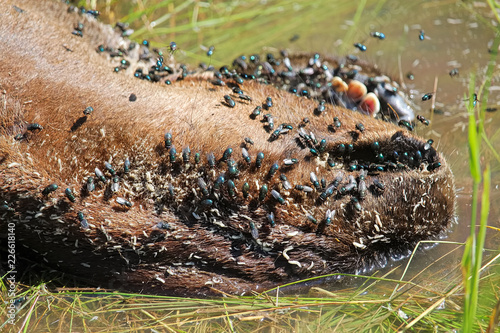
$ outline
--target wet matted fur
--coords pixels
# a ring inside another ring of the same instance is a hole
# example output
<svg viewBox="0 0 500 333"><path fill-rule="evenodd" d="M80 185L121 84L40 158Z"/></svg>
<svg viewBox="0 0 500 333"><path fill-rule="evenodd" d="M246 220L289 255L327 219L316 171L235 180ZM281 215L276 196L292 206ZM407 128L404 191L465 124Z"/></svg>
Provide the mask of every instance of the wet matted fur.
<svg viewBox="0 0 500 333"><path fill-rule="evenodd" d="M318 103L248 80L241 87L253 101L237 101L233 109L224 104L224 96L232 91L226 86L214 86L210 81L211 73L189 76L168 86L135 79L124 73L113 73L107 58L95 52L96 46L116 37L112 29L90 17L67 12L67 7L59 2L7 0L0 3L0 83L1 87L0 160L0 199L6 202L0 213L0 225L3 234L10 222L15 223L16 241L20 254L28 254L52 267L87 279L97 285L125 290L169 294L210 294L215 289L238 294L320 274L363 271L386 265L388 260L408 253L418 241L437 238L448 228L453 218L455 198L453 176L444 158L424 140L401 128L342 108L329 106L320 116L312 114ZM273 139L269 123L249 115L268 98L272 97L273 105L266 113L271 113L276 126L283 123L292 125L293 129ZM71 35L74 25L81 21L86 25L82 37ZM356 163L372 167L366 176L354 167ZM94 177L95 191L87 191L88 177ZM74 203L64 194L69 187L76 197ZM310 119L299 136L299 126L306 116ZM44 128L27 131L27 124L40 124ZM95 111L85 117L81 111L91 105ZM381 162L379 154L392 163L377 169ZM95 168L102 170L106 179L99 182ZM242 147L246 149L251 159L249 163L242 157ZM164 137L166 131L172 134L171 147ZM297 159L297 164L286 165L284 159ZM118 203L119 197L131 203L131 207ZM261 163L255 162L260 151L265 155ZM130 162L130 171L123 170L127 157ZM341 127L334 126L334 116L340 120ZM109 162L115 171L105 169L105 162ZM128 99L132 93L138 97L135 102ZM208 162L213 152L215 166ZM55 192L46 186L58 184ZM229 147L233 150L231 155L223 154ZM405 157L394 158L394 151Z"/></svg>

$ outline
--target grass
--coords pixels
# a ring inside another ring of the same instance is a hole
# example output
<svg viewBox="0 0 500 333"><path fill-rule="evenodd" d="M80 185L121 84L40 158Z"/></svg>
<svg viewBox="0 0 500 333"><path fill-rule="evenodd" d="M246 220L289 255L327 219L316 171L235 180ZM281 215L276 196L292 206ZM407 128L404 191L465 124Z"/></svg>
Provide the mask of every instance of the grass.
<svg viewBox="0 0 500 333"><path fill-rule="evenodd" d="M482 155L481 152L483 140L488 141L484 128L485 118L486 117L485 110L488 100L488 90L493 74L495 64L496 52L493 52L486 72L486 77L483 85L480 90L480 97L482 92L481 104L477 103L475 81L475 76L471 74L469 85L469 101L467 107L469 118L468 137L469 153L469 161L470 171L473 182L471 225L470 235L467 240L462 261L462 265L464 273L464 278L465 292L464 296L463 325L462 330L465 332L471 332L475 319L477 308L479 289L480 270L486 234L487 223L489 214L490 204L491 169L487 158L484 168L481 164ZM500 42L500 34L497 35L491 50L497 50ZM478 207L481 202L479 228L476 233L478 212ZM496 151L492 149L493 155L498 155ZM480 185L482 185L482 194L480 191ZM492 145L486 145L491 149ZM481 193L481 200L478 199Z"/></svg>
<svg viewBox="0 0 500 333"><path fill-rule="evenodd" d="M462 281L460 264L450 271L447 267L440 270L432 269L432 265L440 265L442 260L462 248L462 244L448 242L449 253L432 263L417 275L406 279L406 271L397 267L383 275L376 273L372 276L351 276L346 278L354 279L356 286L352 288L332 291L312 286L307 293L299 297L287 295L283 286L249 297L228 296L215 299L205 299L142 295L102 291L89 291L63 288L48 291L45 284L30 287L20 285L17 296L22 299L18 303L16 330L29 332L42 331L83 331L132 332L147 330L182 332L232 332L270 330L280 332L295 331L304 332L324 330L348 332L360 330L388 332L401 330L428 331L431 327L438 331L447 331L461 328ZM478 325L484 329L489 319L490 310L496 302L495 288L500 282L500 274L486 274L480 284L493 290L484 294L478 308L474 331L478 330ZM2 284L0 296L2 302L7 300L5 290L6 286ZM4 322L0 322L0 330L11 327ZM484 268L494 265L494 261L489 261ZM4 319L5 309L1 309L0 317Z"/></svg>
<svg viewBox="0 0 500 333"><path fill-rule="evenodd" d="M500 162L498 153L493 147L488 138L485 131L486 107L488 100L490 86L496 64L497 51L500 44L500 32L495 28L496 37L490 50L492 50L483 85L479 88L479 95L475 91L475 77L472 73L469 82L469 100L467 108L469 118L468 137L470 171L473 182L471 225L470 235L467 240L462 261L462 265L464 273L464 284L465 288L462 331L471 333L476 316L479 291L480 270L482 259L490 206L491 171L489 160L491 154ZM498 13L500 6L492 1L488 0L488 4L496 20L500 24L500 17ZM493 312L488 331L494 331L493 323L498 323L498 311ZM490 154L481 155L483 142L489 150ZM479 228L476 234L478 211L478 207L481 202ZM481 165L481 160L485 158L486 162ZM479 191L482 184L482 193ZM478 199L481 193L481 200Z"/></svg>
<svg viewBox="0 0 500 333"><path fill-rule="evenodd" d="M167 49L170 42L174 40L177 44L176 61L192 63L209 62L216 67L225 65L245 52L261 53L271 47L276 48L295 47L295 45L307 45L307 40L316 38L313 33L315 22L327 22L331 17L331 12L334 11L338 20L328 26L332 40L364 40L369 33L365 24L367 19L383 18L387 14L382 8L386 0L378 0L375 5L369 5L364 1L356 8L350 1L342 0L333 2L329 0L303 1L274 0L266 1L253 0L241 1L224 1L220 0L204 1L187 0L177 1L168 0L160 1L137 0L137 6L117 1L109 1L111 5L102 7L103 20L113 23L117 21L128 23L135 30L131 38L140 41L146 38L153 47ZM346 33L340 29L330 29L330 27L344 25L346 18L353 18ZM340 44L339 53L345 53L353 48L351 42ZM207 58L206 51L211 45L215 45L215 53L211 58ZM294 43L289 42L294 35L300 38ZM88 5L90 1L80 1L79 5ZM264 33L254 33L259 30Z"/></svg>
<svg viewBox="0 0 500 333"><path fill-rule="evenodd" d="M257 295L244 297L228 296L212 299L185 298L141 295L107 291L65 288L51 277L41 277L47 282L27 285L18 284L16 294L16 324L12 326L6 321L7 307L0 307L0 332L10 328L20 332L48 331L123 332L148 331L153 332L232 332L253 331L298 332L339 331L343 332L442 331L460 330L464 332L482 331L491 332L498 330L500 270L498 249L485 249L484 244L490 203L491 168L488 161L492 158L500 162L500 156L486 134L485 125L489 83L494 75L496 53L492 53L490 63L478 92L481 103L475 103L471 97L467 107L469 118L468 136L470 171L473 182L472 211L470 236L465 244L442 241L440 245L449 248L449 252L434 261L416 274L409 276L408 267L413 264L413 255L404 267L397 267L384 274L376 272L371 276L350 276L346 278L352 288L343 289L312 287L300 296L293 295L288 291L293 285L282 286ZM197 1L160 1L153 3L143 0L137 0L137 8L129 8L122 19L136 28L133 39L151 39L152 46L165 48L172 39L182 46L181 53L189 60L196 62L209 60L199 48L200 41L207 41L216 46L216 56L210 60L213 65L219 65L247 50L259 53L264 47L286 41L300 28L300 21L306 21L312 17L319 19L328 15L324 9L326 1L305 1L299 10L290 1L270 1L265 7L260 1L232 2L215 1L208 3ZM347 41L357 38L357 31L368 6L365 0L358 5L356 13L349 12L354 8L347 2L337 4L338 16L350 14L355 19L346 36ZM0 284L0 301L4 304L12 299L8 297L8 288L3 278ZM463 249L463 261L452 266L444 263ZM469 98L476 92L476 78L472 75L469 82ZM265 36L253 34L253 30L264 25L268 32ZM289 20L297 12L303 14L302 20ZM498 20L495 2L487 0ZM489 261L484 263L482 259L484 252L488 252ZM109 1L111 15L117 3ZM385 3L380 0L375 7L375 12ZM322 277L318 277L301 283L313 283ZM499 40L498 36L492 49L497 50ZM154 30L150 29L153 21L156 25ZM305 31L301 38L308 38Z"/></svg>

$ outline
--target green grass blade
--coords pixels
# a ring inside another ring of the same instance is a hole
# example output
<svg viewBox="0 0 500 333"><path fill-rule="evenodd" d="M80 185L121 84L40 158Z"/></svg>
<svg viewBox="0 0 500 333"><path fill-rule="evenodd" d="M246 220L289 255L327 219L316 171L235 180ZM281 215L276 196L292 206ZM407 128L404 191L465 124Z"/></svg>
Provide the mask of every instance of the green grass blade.
<svg viewBox="0 0 500 333"><path fill-rule="evenodd" d="M358 33L360 29L359 27L361 22L360 21L362 17L363 9L364 11L367 1L368 0L361 0L358 4L356 12L353 18L353 23L349 30L348 30L344 39L344 40L348 41L352 41L357 33ZM348 49L352 47L352 45L347 45L344 42L341 46L340 51L342 54L346 52L347 52Z"/></svg>
<svg viewBox="0 0 500 333"><path fill-rule="evenodd" d="M473 191L472 198L470 235L467 240L466 246L462 260L462 265L464 273L464 286L465 286L463 322L463 332L471 332L475 316L475 308L477 304L477 300L475 291L477 283L474 272L476 255L476 222L478 199L479 184L481 180L480 167L480 136L478 135L477 122L475 114L475 103L472 97L475 92L475 75L471 74L469 85L469 101L467 108L469 119L468 133L469 159L470 172L473 180Z"/></svg>
<svg viewBox="0 0 500 333"><path fill-rule="evenodd" d="M498 151L495 148L488 137L487 137L485 133L482 133L482 138L489 149L490 153L492 154L497 161L499 164L500 162L500 155Z"/></svg>
<svg viewBox="0 0 500 333"><path fill-rule="evenodd" d="M171 2L172 4L172 0L168 0L166 1L162 1L156 4L150 4L152 5L146 7L144 10L140 10L132 11L127 15L121 18L121 21L129 23L133 22L140 19L142 15L148 15L159 9L168 6Z"/></svg>
<svg viewBox="0 0 500 333"><path fill-rule="evenodd" d="M491 11L495 17L498 23L499 21L500 23L500 16L498 11L499 7L497 3L492 0L487 0L487 2L490 7Z"/></svg>
<svg viewBox="0 0 500 333"><path fill-rule="evenodd" d="M176 7L175 7L174 11L163 16L156 20L155 21L155 26L157 26L169 20L171 17L185 9L195 1L193 0L188 0ZM133 35L130 37L135 38L139 38L147 32L152 27L148 26L143 26L143 27L135 31Z"/></svg>
<svg viewBox="0 0 500 333"><path fill-rule="evenodd" d="M477 130L477 119L476 119L474 102L472 97L475 93L475 75L471 74L469 86L469 102L467 107L469 119L468 134L469 154L470 171L472 178L475 183L479 183L481 181L480 164L480 143Z"/></svg>

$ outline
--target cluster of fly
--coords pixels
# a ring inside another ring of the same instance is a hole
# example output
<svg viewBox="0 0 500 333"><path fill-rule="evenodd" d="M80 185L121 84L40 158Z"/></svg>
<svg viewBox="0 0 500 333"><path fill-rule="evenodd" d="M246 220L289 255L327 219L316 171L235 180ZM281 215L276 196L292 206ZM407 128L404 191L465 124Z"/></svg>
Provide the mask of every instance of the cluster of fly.
<svg viewBox="0 0 500 333"><path fill-rule="evenodd" d="M172 132L165 133L166 163L179 170L186 164L199 165L197 179L192 181L194 195L186 194L193 203L191 213L197 219L205 214L220 214L220 207L234 207L234 199L240 197L251 202L250 206L261 206L264 201L274 204L285 204L287 198L280 190L290 191L317 192L316 198L317 204L321 204L331 196L341 197L350 194L350 205L354 211L362 211L361 203L369 190L375 195L382 194L386 186L377 179L377 175L384 172L426 166L429 172L439 167L436 153L429 142L424 146L416 148L409 143L407 151L391 150L391 143L373 142L370 147L358 147L351 144L340 144L332 149L325 139L317 139L313 132L307 132L304 128L306 120L298 129L298 143L309 150L313 157L328 154L328 165L332 168L339 164L350 172L358 172L358 178L351 174L344 178L341 172L332 180L319 179L313 172L310 176L310 184L291 184L282 173L280 177L282 187L268 188L268 184L261 184L252 195L249 182L241 182L238 176L243 169L257 170L265 175L265 181L269 181L281 170L300 162L297 158L290 158L272 164L269 170L261 170L264 154L259 152L253 156L248 151L251 139L247 140L241 150L241 161L236 161L232 147L227 148L222 157L217 160L212 152L203 157L199 152L192 155L189 147L184 147L179 154L172 142ZM231 108L236 106L235 100L244 103L253 100L241 88L245 80L257 80L264 83L271 83L300 96L315 98L319 101L314 113L319 114L325 111L325 100L346 107L356 108L335 92L328 84L335 75L345 80L354 79L366 82L370 78L359 72L356 57L349 57L331 69L316 53L302 68L294 68L286 51L282 51L279 59L270 53L261 59L258 55L239 57L233 61L232 68L223 65L217 72L213 67L201 67L214 72L212 83L217 86L231 86L233 94L224 96L223 104ZM171 67L166 64L166 55L158 49L150 49L149 42L145 40L139 45L131 41L128 46L115 49L102 45L97 46L98 52L120 60L119 65L114 68L115 72L129 68L132 62L126 59L139 49L137 61L144 63L134 70L134 77L138 79L169 84L176 80L182 80L190 73L185 65ZM80 195L88 195L98 188L104 189L104 200L109 200L119 191L122 177L129 172L130 162L126 158L122 174L118 175L110 163L105 162L102 170L96 166L94 175L87 178ZM265 128L270 134L270 142L291 131L293 126L285 123L276 125L271 111L273 106L272 97L268 97L250 113L250 118L255 119L260 116ZM116 196L115 202L127 210L134 204L123 197ZM169 182L164 189L166 197L175 197L178 190ZM117 28L124 37L130 32L126 25L118 24ZM250 223L249 228L253 239L258 237L258 229ZM327 224L331 223L334 213L328 210L324 218ZM342 126L340 120L336 117L331 127L334 131ZM64 192L72 203L76 198L70 188ZM366 127L359 122L354 130L363 133ZM170 57L176 51L177 45L173 41L170 45ZM51 184L44 191L44 196L56 190ZM75 28L80 38L84 27L79 23ZM274 213L268 219L271 226L276 224ZM367 174L372 177L372 184L367 184ZM309 220L314 223L316 219L310 214ZM405 141L396 136L393 141ZM406 147L399 142L394 147ZM79 215L82 225L86 219ZM219 170L218 174L207 170Z"/></svg>

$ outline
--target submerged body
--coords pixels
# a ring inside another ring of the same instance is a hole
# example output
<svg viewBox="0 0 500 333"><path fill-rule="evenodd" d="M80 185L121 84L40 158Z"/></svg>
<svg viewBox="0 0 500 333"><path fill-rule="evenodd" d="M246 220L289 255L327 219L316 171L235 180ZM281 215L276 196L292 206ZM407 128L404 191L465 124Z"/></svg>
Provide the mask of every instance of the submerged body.
<svg viewBox="0 0 500 333"><path fill-rule="evenodd" d="M210 294L214 289L232 293L242 293L312 276L340 272L361 272L386 265L388 261L407 254L418 241L440 237L452 222L455 196L453 177L444 159L429 143L396 126L337 106L323 105L321 113L314 112L319 103L250 80L238 85L250 99L236 98L228 84L214 85L212 73L172 78L169 85L138 80L123 72L113 73L108 58L94 51L99 44L114 43L117 38L111 28L97 23L93 17L67 13L65 5L48 1L42 7L36 1L7 1L1 4L0 35L0 83L3 90L0 148L0 198L6 206L0 214L1 226L14 221L21 253L36 254L50 266L79 276L106 288L172 294ZM82 37L70 33L77 22L83 21ZM41 129L25 131L32 123L40 124Z"/></svg>

